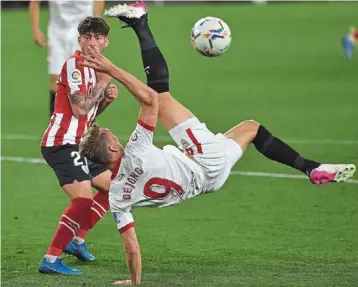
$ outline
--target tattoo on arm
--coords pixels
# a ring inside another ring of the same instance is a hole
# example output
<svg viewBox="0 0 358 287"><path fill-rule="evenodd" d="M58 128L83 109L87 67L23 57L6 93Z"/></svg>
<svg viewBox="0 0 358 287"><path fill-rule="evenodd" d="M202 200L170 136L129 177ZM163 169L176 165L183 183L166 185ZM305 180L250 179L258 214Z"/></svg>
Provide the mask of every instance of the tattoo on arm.
<svg viewBox="0 0 358 287"><path fill-rule="evenodd" d="M97 111L96 116L99 116L109 105L109 103L104 100L106 99L102 98L100 101Z"/></svg>
<svg viewBox="0 0 358 287"><path fill-rule="evenodd" d="M97 85L96 85L91 93L85 96L81 95L78 93L73 94L69 95L70 102L74 105L76 105L87 113L91 110L96 103L101 100L104 96L105 87Z"/></svg>

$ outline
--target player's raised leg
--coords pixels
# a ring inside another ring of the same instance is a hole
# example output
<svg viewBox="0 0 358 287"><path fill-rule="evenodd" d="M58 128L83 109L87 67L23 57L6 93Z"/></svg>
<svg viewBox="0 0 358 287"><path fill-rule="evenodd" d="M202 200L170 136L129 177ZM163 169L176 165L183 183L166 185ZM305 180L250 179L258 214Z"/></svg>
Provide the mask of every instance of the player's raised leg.
<svg viewBox="0 0 358 287"><path fill-rule="evenodd" d="M139 41L141 51L143 66L147 79L147 85L160 94L159 101L159 120L163 127L168 131L179 124L189 119L194 117L193 113L172 97L169 92L169 72L167 64L154 38L149 26L147 16L148 12L148 8L146 4L142 2L137 2L130 5L118 5L114 6L104 13L105 16L118 18L127 25L124 27L131 27L135 32Z"/></svg>
<svg viewBox="0 0 358 287"><path fill-rule="evenodd" d="M162 124L168 131L187 120L194 117L192 113L172 97L169 92L169 74L166 62L156 43L148 25L147 16L148 9L145 3L140 2L130 5L118 5L105 12L105 16L116 17L127 24L125 27L132 27L136 34L140 44L144 69L147 77L147 85L160 93L159 102L159 119ZM289 146L279 139L275 137L264 127L254 121L245 121L226 133L225 136L232 139L238 143L244 152L250 143L254 144L258 151L268 158L295 168L303 172L308 175L312 183L319 184L335 181L343 181L352 176L356 168L351 165L330 165L322 164L304 158Z"/></svg>
<svg viewBox="0 0 358 287"><path fill-rule="evenodd" d="M225 136L232 139L239 144L242 150L245 151L250 144L252 143L259 152L268 158L296 169L306 174L313 184L322 184L330 182L339 182L344 181L353 176L356 168L353 164L324 164L311 160L305 158L284 142L270 133L264 126L252 120L248 120L241 123L225 133Z"/></svg>

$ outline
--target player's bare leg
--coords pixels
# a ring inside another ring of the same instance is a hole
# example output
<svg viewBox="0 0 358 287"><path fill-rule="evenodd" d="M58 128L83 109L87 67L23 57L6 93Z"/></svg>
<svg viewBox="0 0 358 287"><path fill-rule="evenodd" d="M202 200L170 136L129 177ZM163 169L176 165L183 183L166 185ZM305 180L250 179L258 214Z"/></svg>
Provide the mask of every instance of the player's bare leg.
<svg viewBox="0 0 358 287"><path fill-rule="evenodd" d="M281 140L271 134L266 128L255 121L251 120L247 120L234 127L224 134L225 136L234 140L239 144L244 152L251 143L252 143L259 152L269 159L279 162L294 168L306 174L313 184L323 184L331 182L338 182L345 181L352 176L357 168L351 164L322 164L305 158L298 153L292 148Z"/></svg>
<svg viewBox="0 0 358 287"><path fill-rule="evenodd" d="M70 199L71 200L75 199L76 198L88 198L92 199L91 186L91 182L89 181L83 181L79 182L77 181L72 182L74 183L63 185L62 187L63 189Z"/></svg>

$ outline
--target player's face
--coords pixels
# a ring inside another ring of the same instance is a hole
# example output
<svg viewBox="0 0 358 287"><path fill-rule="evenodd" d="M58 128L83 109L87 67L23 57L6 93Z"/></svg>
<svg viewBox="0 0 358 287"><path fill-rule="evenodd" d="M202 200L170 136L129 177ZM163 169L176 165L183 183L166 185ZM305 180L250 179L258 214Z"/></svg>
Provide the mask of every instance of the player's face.
<svg viewBox="0 0 358 287"><path fill-rule="evenodd" d="M108 129L101 128L101 133L103 133L107 136L106 137L110 151L122 151L123 149L123 148L120 143L117 137Z"/></svg>
<svg viewBox="0 0 358 287"><path fill-rule="evenodd" d="M98 34L94 33L87 33L89 34L80 35L78 38L78 42L81 48L82 53L87 54L89 53L89 49L91 48L96 50L101 53L103 52L104 48L106 48L107 47L109 42L109 38L103 35Z"/></svg>

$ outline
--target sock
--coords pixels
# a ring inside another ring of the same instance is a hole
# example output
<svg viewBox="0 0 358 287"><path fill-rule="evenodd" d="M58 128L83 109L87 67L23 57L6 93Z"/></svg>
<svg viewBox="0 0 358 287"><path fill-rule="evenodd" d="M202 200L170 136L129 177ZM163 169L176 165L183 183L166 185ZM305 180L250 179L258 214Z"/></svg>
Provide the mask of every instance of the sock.
<svg viewBox="0 0 358 287"><path fill-rule="evenodd" d="M260 125L256 136L253 143L257 150L261 153L266 157L272 160L276 161L294 168L308 175L309 175L312 170L318 167L321 164L304 158L288 145L279 139L273 136L264 126Z"/></svg>
<svg viewBox="0 0 358 287"><path fill-rule="evenodd" d="M93 204L91 208L89 217L88 218L88 224L86 228L81 228L78 233L77 237L83 240L84 240L89 230L90 229L91 229L96 225L109 209L108 193L98 192L94 195L93 200Z"/></svg>
<svg viewBox="0 0 358 287"><path fill-rule="evenodd" d="M50 99L49 104L50 106L49 105L50 118L54 112L54 107L55 101L56 91L52 91L51 89L50 94Z"/></svg>
<svg viewBox="0 0 358 287"><path fill-rule="evenodd" d="M74 243L79 245L83 243L84 243L85 240L82 238L75 236L74 236L72 240L73 243L74 241Z"/></svg>
<svg viewBox="0 0 358 287"><path fill-rule="evenodd" d="M147 21L139 21L133 28L139 40L144 70L146 74L147 80L147 85L157 92L160 93L169 92L169 73L168 69L167 64L162 54L155 41Z"/></svg>
<svg viewBox="0 0 358 287"><path fill-rule="evenodd" d="M58 257L58 256L49 255L45 255L45 258L47 262L54 263Z"/></svg>
<svg viewBox="0 0 358 287"><path fill-rule="evenodd" d="M50 245L46 254L47 255L60 256L62 252L67 246L72 239L77 233L81 227L86 228L88 221L89 214L91 209L90 209L93 204L93 200L88 198L74 198L61 217L58 227Z"/></svg>

